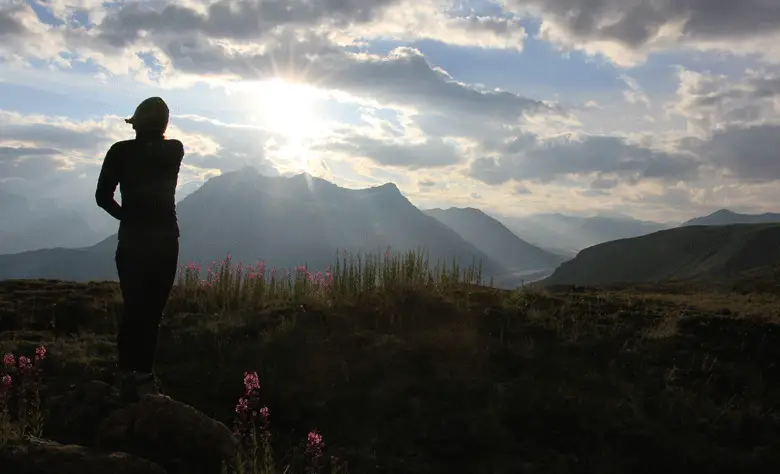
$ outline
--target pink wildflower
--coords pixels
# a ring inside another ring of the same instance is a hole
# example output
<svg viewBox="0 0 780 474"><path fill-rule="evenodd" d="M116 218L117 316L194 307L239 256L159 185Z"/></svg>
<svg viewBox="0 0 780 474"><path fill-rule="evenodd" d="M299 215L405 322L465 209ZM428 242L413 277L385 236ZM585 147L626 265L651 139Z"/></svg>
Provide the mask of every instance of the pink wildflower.
<svg viewBox="0 0 780 474"><path fill-rule="evenodd" d="M259 414L264 423L268 421L269 413L269 409L266 407L264 407L259 410Z"/></svg>
<svg viewBox="0 0 780 474"><path fill-rule="evenodd" d="M44 360L46 356L47 352L45 347L42 344L40 347L36 348L35 353L35 359L34 357L35 362L40 362Z"/></svg>
<svg viewBox="0 0 780 474"><path fill-rule="evenodd" d="M324 447L324 444L322 436L314 431L308 432L307 441L307 451L316 457L320 455Z"/></svg>
<svg viewBox="0 0 780 474"><path fill-rule="evenodd" d="M260 385L259 384L259 380L258 376L256 372L250 374L249 372L245 372L244 377L244 384L247 394L251 393L254 389L259 389Z"/></svg>
<svg viewBox="0 0 780 474"><path fill-rule="evenodd" d="M264 261L260 261L258 265L258 271L260 274L264 274L266 269L266 264Z"/></svg>
<svg viewBox="0 0 780 474"><path fill-rule="evenodd" d="M3 365L7 368L5 369L10 369L16 365L16 361L14 355L11 353L9 353L3 356Z"/></svg>
<svg viewBox="0 0 780 474"><path fill-rule="evenodd" d="M19 362L19 367L22 372L26 372L30 370L32 368L32 364L30 360L30 359L25 356L20 356L18 360Z"/></svg>
<svg viewBox="0 0 780 474"><path fill-rule="evenodd" d="M312 279L312 274L310 272L306 272L306 276L309 281L313 280Z"/></svg>
<svg viewBox="0 0 780 474"><path fill-rule="evenodd" d="M239 399L237 404L235 410L239 415L243 415L247 412L249 408L247 399L243 398Z"/></svg>

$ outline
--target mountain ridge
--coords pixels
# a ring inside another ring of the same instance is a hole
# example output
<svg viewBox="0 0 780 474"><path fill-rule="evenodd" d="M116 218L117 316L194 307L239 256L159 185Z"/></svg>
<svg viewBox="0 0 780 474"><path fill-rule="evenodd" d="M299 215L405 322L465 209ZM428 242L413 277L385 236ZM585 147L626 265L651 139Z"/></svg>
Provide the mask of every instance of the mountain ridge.
<svg viewBox="0 0 780 474"><path fill-rule="evenodd" d="M495 260L501 260L508 269L514 272L547 269L559 265L564 259L559 256L546 251L521 239L497 219L479 209L471 207L460 208L451 207L446 209L438 208L427 209L422 211L439 220Z"/></svg>
<svg viewBox="0 0 780 474"><path fill-rule="evenodd" d="M708 215L694 218L685 222L680 226L713 225L752 224L769 223L775 223L780 222L780 213L773 213L769 212L758 214L742 214L726 209L721 209Z"/></svg>
<svg viewBox="0 0 780 474"><path fill-rule="evenodd" d="M687 226L663 230L642 236L603 243L580 251L575 258L560 265L552 275L539 284L546 286L562 284L590 286L633 283L656 283L680 280L706 282L725 282L737 279L741 274L758 268L780 264L780 225L775 223L762 224L740 224L721 226Z"/></svg>
<svg viewBox="0 0 780 474"><path fill-rule="evenodd" d="M336 250L366 253L383 252L388 247L397 252L423 249L433 261L445 259L449 264L453 258L465 264L480 260L487 275L505 274L504 266L492 259L453 230L417 208L391 183L355 190L340 187L326 180L303 174L286 177L270 177L242 169L211 178L177 204L180 230L180 262L219 260L229 253L235 261L250 263L263 259L271 266L290 268L302 264L323 269L332 264ZM0 278L116 279L112 261L117 235L112 235L91 246L78 249L50 249L0 256ZM65 268L66 265L80 266L84 268Z"/></svg>

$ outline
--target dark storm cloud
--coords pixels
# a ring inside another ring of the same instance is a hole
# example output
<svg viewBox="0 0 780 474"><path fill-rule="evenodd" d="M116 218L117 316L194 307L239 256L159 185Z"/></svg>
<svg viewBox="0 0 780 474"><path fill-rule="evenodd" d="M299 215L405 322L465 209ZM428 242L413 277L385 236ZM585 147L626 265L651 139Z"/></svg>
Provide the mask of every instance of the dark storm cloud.
<svg viewBox="0 0 780 474"><path fill-rule="evenodd" d="M632 144L620 137L598 136L587 136L582 139L560 139L555 141L535 143L530 137L524 137L506 146L511 149L516 148L518 152L513 154L509 153L477 159L471 165L469 175L488 184L501 184L511 180L520 181L527 180L545 183L570 175L610 174L618 179L630 182L637 182L642 180L685 181L695 179L698 175L699 161L690 155L682 154L671 154Z"/></svg>
<svg viewBox="0 0 780 474"><path fill-rule="evenodd" d="M171 4L161 9L155 9L141 2L129 3L110 13L99 26L99 37L114 46L121 47L126 46L140 39L142 31L159 36L202 34L212 38L223 38L244 40L259 39L276 27L286 25L305 27L318 26L324 23L339 26L370 21L387 6L394 4L398 0L220 0L209 5L204 13L184 6Z"/></svg>
<svg viewBox="0 0 780 474"><path fill-rule="evenodd" d="M708 140L700 142L699 151L701 155L711 160L716 165L726 170L728 174L740 180L759 183L780 180L780 124L764 124L747 127L735 125L715 132Z"/></svg>
<svg viewBox="0 0 780 474"><path fill-rule="evenodd" d="M780 31L780 2L763 0L688 0L684 1L670 0L506 0L510 7L530 7L535 11L539 11L544 19L549 19L562 26L573 39L588 41L593 40L615 41L627 47L638 48L644 45L658 34L661 27L678 22L682 23L683 40L743 38Z"/></svg>
<svg viewBox="0 0 780 474"><path fill-rule="evenodd" d="M7 5L5 6L0 6L0 38L5 37L21 36L27 34L28 32L24 25L14 16L25 8L21 5Z"/></svg>

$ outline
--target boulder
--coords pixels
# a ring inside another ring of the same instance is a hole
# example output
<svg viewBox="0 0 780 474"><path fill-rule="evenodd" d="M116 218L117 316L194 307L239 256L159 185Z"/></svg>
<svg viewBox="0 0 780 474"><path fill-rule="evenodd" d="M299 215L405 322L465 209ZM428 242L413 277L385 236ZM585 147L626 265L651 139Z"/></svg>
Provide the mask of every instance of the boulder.
<svg viewBox="0 0 780 474"><path fill-rule="evenodd" d="M190 406L163 395L151 394L143 396L137 403L131 404L113 412L102 421L98 429L99 445L105 449L119 449L153 461L164 467L172 474L176 473L207 474L219 473L223 461L231 461L235 459L238 449L238 444L232 433L223 423L216 421Z"/></svg>
<svg viewBox="0 0 780 474"><path fill-rule="evenodd" d="M0 473L19 474L167 474L164 469L155 463L125 453L117 452L108 453L75 445L63 445L52 441L35 438L29 438L22 441L12 442L0 449Z"/></svg>
<svg viewBox="0 0 780 474"><path fill-rule="evenodd" d="M121 451L152 461L163 467L170 473L212 474L219 473L223 461L230 462L236 458L239 444L229 429L223 424L211 418L192 407L164 395L152 394L143 396L137 403L123 404L116 389L103 382L93 381L73 389L64 395L51 400L45 436L61 443L76 444L97 448L106 451Z"/></svg>

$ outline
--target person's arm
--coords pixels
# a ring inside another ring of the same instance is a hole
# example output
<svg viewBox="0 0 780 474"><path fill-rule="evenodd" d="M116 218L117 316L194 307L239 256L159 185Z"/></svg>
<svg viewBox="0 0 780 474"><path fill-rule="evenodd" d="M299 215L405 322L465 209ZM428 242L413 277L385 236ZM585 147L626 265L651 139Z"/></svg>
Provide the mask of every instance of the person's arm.
<svg viewBox="0 0 780 474"><path fill-rule="evenodd" d="M175 139L171 141L174 143L175 149L175 153L178 164L180 166L183 161L183 158L185 153L183 145L181 141Z"/></svg>
<svg viewBox="0 0 780 474"><path fill-rule="evenodd" d="M102 166L98 180L95 196L97 205L102 208L114 218L121 221L123 209L119 203L115 200L114 195L119 182L120 171L117 151L115 146L112 146L107 153Z"/></svg>

